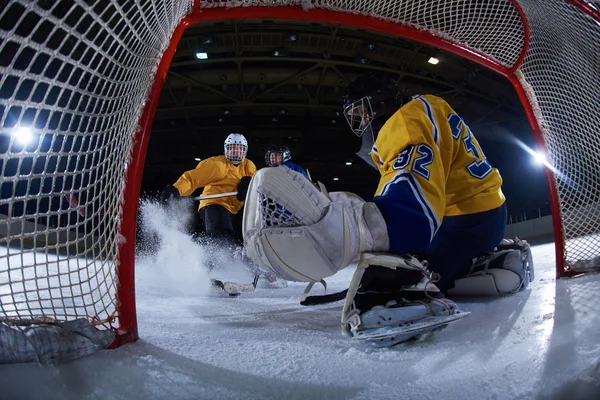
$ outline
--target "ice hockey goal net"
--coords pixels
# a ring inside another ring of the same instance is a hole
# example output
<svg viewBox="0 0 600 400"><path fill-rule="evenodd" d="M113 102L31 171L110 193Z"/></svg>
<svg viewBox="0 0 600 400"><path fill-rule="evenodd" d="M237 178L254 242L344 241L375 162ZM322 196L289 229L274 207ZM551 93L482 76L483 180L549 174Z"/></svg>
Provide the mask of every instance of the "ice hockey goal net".
<svg viewBox="0 0 600 400"><path fill-rule="evenodd" d="M183 30L190 24L208 20L247 18L299 19L338 23L391 33L443 48L493 69L507 77L516 88L541 148L546 148L555 172L547 171L557 249L557 272L566 273L576 262L600 256L600 16L594 3L577 0L286 0L202 1L178 0L114 1L104 0L19 0L0 4L0 170L2 175L0 205L0 322L87 319L101 329L115 330L118 344L137 338L133 287L135 220L146 145L156 104L171 59Z"/></svg>

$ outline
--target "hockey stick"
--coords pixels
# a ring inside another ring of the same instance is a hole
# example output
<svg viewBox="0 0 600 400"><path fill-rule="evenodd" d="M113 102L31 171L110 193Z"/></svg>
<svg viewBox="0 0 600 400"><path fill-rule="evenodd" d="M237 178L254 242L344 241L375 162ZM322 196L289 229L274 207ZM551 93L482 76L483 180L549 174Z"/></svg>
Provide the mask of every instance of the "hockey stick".
<svg viewBox="0 0 600 400"><path fill-rule="evenodd" d="M303 300L299 303L304 306L310 306L314 305L330 303L341 300L345 298L348 291L348 288L339 292L334 293L326 295L320 295L308 296Z"/></svg>
<svg viewBox="0 0 600 400"><path fill-rule="evenodd" d="M117 211L110 211L92 210L90 206L85 206L80 203L78 198L73 191L69 191L62 194L69 205L69 209L76 212L82 217L86 217L96 215L102 215L102 216L111 214L113 215L117 213Z"/></svg>
<svg viewBox="0 0 600 400"><path fill-rule="evenodd" d="M71 191L64 193L64 196L70 207L76 211L80 216L85 217L87 212L85 206L80 205L79 201L76 195Z"/></svg>
<svg viewBox="0 0 600 400"><path fill-rule="evenodd" d="M312 178L310 174L310 172L307 168L306 170L307 176L310 181L312 182Z"/></svg>
<svg viewBox="0 0 600 400"><path fill-rule="evenodd" d="M206 195L195 197L194 196L193 200L203 200L207 199L224 197L233 196L237 195L238 192L237 191L235 192L231 192L219 193L210 195Z"/></svg>

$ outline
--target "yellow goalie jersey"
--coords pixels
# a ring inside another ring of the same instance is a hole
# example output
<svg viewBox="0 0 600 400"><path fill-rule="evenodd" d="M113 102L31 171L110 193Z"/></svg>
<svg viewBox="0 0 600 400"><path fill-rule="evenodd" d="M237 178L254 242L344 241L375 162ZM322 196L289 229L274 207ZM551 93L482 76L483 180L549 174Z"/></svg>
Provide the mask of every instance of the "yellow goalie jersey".
<svg viewBox="0 0 600 400"><path fill-rule="evenodd" d="M235 192L240 179L245 176L252 176L256 171L256 167L254 163L245 157L237 166L228 161L224 155L207 158L200 162L195 169L185 172L173 186L177 188L181 196L189 196L198 188L204 187L202 195L209 195L230 192ZM243 202L238 201L236 196L229 196L203 200L200 201L199 208L209 205L219 205L225 207L230 213L237 214L243 205Z"/></svg>
<svg viewBox="0 0 600 400"><path fill-rule="evenodd" d="M389 118L379 132L371 155L381 173L381 177L374 201L382 212L388 226L391 250L395 251L401 241L403 251L416 252L423 250L431 241L444 217L478 213L498 208L504 203L505 198L501 190L502 179L498 171L489 164L477 141L466 124L443 99L432 95L422 95L414 97Z"/></svg>

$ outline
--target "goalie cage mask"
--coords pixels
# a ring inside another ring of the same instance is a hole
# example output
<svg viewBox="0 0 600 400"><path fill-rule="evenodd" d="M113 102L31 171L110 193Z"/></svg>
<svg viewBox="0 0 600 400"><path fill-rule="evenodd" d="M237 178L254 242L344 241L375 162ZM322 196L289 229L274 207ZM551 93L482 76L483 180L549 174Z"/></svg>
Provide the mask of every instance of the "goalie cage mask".
<svg viewBox="0 0 600 400"><path fill-rule="evenodd" d="M358 78L350 84L344 95L343 100L344 116L351 129L357 136L361 137L365 131L375 119L396 111L404 102L394 79L386 77L381 77L371 73L370 75Z"/></svg>

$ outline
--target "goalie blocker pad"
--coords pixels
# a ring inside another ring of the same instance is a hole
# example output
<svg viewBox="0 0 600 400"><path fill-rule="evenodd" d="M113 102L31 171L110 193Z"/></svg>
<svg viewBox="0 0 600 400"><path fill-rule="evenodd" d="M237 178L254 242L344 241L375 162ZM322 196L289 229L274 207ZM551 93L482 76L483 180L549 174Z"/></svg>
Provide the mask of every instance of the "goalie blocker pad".
<svg viewBox="0 0 600 400"><path fill-rule="evenodd" d="M513 240L505 239L499 244L494 252L476 260L465 277L455 280L455 286L447 292L449 296L496 296L515 293L526 288L534 278L534 267L529 243L517 238Z"/></svg>
<svg viewBox="0 0 600 400"><path fill-rule="evenodd" d="M248 256L261 267L289 281L317 282L334 274L357 259L359 254L364 251L385 251L389 248L386 224L375 203L367 203L356 195L346 192L333 192L328 194L324 189L320 190L303 175L288 168L273 167L260 169L252 178L245 203L243 221L244 246Z"/></svg>

